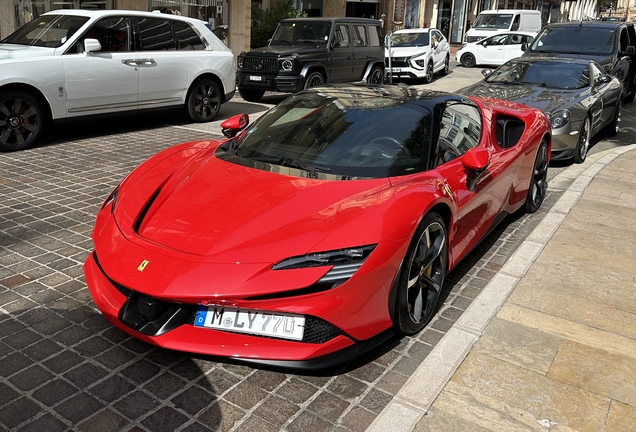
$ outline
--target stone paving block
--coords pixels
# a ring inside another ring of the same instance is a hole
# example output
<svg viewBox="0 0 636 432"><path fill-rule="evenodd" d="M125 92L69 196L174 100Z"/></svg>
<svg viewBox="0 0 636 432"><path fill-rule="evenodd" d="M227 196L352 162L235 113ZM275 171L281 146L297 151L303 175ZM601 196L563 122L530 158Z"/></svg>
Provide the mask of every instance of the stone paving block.
<svg viewBox="0 0 636 432"><path fill-rule="evenodd" d="M634 421L636 418L636 407L621 403L616 401L612 401L608 415L607 421L605 427L604 432L632 432L634 429Z"/></svg>

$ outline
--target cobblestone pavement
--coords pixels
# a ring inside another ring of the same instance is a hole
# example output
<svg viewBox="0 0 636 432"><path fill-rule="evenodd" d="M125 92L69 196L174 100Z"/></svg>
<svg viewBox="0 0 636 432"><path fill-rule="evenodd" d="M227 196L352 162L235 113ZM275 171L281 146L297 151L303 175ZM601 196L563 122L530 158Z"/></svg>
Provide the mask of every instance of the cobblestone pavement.
<svg viewBox="0 0 636 432"><path fill-rule="evenodd" d="M211 138L209 133L158 124L148 119L138 126L102 124L85 131L59 130L48 144L23 152L0 154L0 428L15 430L125 430L176 431L213 430L362 431L368 426L536 224L545 210L531 216L510 217L449 275L443 290L443 304L429 326L418 335L391 341L352 363L312 375L254 368L155 348L131 338L108 324L94 306L83 280L82 263L92 247L90 233L98 206L119 181L142 160L168 146L182 141ZM543 208L547 209L558 197L551 192Z"/></svg>

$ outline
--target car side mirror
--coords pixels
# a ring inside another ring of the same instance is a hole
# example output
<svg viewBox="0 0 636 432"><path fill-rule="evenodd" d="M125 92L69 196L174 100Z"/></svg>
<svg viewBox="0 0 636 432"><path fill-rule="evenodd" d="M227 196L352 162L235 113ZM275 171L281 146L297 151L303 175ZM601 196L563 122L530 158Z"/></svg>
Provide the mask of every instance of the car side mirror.
<svg viewBox="0 0 636 432"><path fill-rule="evenodd" d="M524 41L521 45L521 47L520 47L522 51L526 51L528 46L527 45L526 41L525 43Z"/></svg>
<svg viewBox="0 0 636 432"><path fill-rule="evenodd" d="M473 147L466 152L462 157L462 164L466 172L467 180L467 186L468 190L473 191L477 180L483 172L485 172L490 162L490 152L484 148L478 147Z"/></svg>
<svg viewBox="0 0 636 432"><path fill-rule="evenodd" d="M231 138L235 136L249 125L249 118L248 114L239 114L228 119L221 123L222 132L227 138Z"/></svg>
<svg viewBox="0 0 636 432"><path fill-rule="evenodd" d="M611 82L613 76L605 74L600 76L599 77L596 82L598 84L603 84Z"/></svg>
<svg viewBox="0 0 636 432"><path fill-rule="evenodd" d="M492 74L493 70L491 69L483 69L481 72L484 77L485 78L486 78Z"/></svg>
<svg viewBox="0 0 636 432"><path fill-rule="evenodd" d="M634 56L635 52L636 54L636 49L635 47L630 45L631 46L627 46L625 51L622 52L618 55L623 56Z"/></svg>
<svg viewBox="0 0 636 432"><path fill-rule="evenodd" d="M84 48L85 52L96 52L100 51L102 47L100 43L97 39L90 38L86 38L84 41Z"/></svg>
<svg viewBox="0 0 636 432"><path fill-rule="evenodd" d="M439 43L440 42L436 41L433 43L433 47L436 48L438 47Z"/></svg>
<svg viewBox="0 0 636 432"><path fill-rule="evenodd" d="M480 43L485 49L489 44L489 41L486 40Z"/></svg>
<svg viewBox="0 0 636 432"><path fill-rule="evenodd" d="M342 41L338 39L334 39L332 42L331 46L332 48L336 48L340 46L342 42Z"/></svg>

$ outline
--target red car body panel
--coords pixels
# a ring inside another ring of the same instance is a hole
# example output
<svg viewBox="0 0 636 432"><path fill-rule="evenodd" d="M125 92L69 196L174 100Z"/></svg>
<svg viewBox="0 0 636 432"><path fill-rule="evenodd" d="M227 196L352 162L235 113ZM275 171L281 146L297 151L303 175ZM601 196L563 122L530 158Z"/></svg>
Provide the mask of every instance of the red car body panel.
<svg viewBox="0 0 636 432"><path fill-rule="evenodd" d="M490 230L501 213L513 213L525 203L539 141L549 136L550 127L542 112L511 103L473 98L483 113L481 145L490 152L490 164L471 191L467 186L466 172L461 156L432 170L398 177L348 181L315 180L288 174L265 171L227 162L214 156L220 141L189 142L163 151L142 164L120 184L115 209L110 202L98 213L93 235L96 255L91 254L85 264L86 281L97 306L114 326L149 343L172 349L244 359L304 360L318 358L369 339L393 327L389 300L396 278L414 232L425 214L435 206L442 206L450 216L448 223L449 268L453 268ZM180 304L225 306L315 316L336 326L345 333L321 344L273 339L183 325L159 336L146 336L122 323L118 316L127 298L116 288L116 284L150 297ZM331 266L272 271L272 265L289 257L366 245L377 245L353 277L341 285L326 291L297 295L293 292L312 286L330 270ZM500 149L496 142L494 118L503 114L524 120L526 129L519 143L509 149Z"/></svg>

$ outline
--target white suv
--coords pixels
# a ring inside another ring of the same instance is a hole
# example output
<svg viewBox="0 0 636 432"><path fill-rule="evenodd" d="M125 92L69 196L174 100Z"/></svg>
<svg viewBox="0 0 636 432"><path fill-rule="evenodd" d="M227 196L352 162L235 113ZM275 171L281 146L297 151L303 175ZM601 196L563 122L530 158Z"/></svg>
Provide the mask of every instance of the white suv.
<svg viewBox="0 0 636 432"><path fill-rule="evenodd" d="M422 79L429 84L433 79L433 74L439 72L444 76L449 73L450 50L449 43L439 30L431 28L415 28L395 31L390 37L390 54L388 44L385 49L385 56L386 74L398 78Z"/></svg>
<svg viewBox="0 0 636 432"><path fill-rule="evenodd" d="M21 150L35 143L49 121L113 113L134 112L147 109L182 107L193 122L209 122L215 117L221 105L233 97L235 90L235 60L231 51L199 20L174 15L120 10L89 11L67 9L49 12L28 23L0 42L0 151Z"/></svg>

